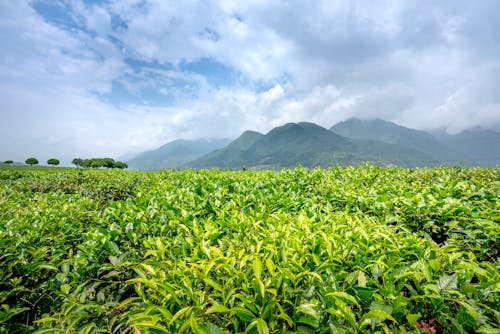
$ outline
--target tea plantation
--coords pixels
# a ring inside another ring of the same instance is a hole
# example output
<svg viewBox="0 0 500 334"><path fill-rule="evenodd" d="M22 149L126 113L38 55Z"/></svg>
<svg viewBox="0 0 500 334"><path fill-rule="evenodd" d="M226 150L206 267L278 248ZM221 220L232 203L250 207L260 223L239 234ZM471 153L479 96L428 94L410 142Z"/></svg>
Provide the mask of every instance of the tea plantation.
<svg viewBox="0 0 500 334"><path fill-rule="evenodd" d="M499 333L500 285L499 241L500 221L500 169L435 168L427 169L380 168L367 165L363 167L308 170L302 168L278 171L176 171L144 172L43 168L0 168L0 333L347 333L368 332L391 333Z"/></svg>

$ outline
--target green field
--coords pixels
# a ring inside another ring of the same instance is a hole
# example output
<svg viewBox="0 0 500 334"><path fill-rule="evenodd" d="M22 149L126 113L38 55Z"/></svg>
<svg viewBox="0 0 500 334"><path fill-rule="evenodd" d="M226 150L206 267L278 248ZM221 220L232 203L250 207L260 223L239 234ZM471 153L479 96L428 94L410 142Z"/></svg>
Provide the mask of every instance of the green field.
<svg viewBox="0 0 500 334"><path fill-rule="evenodd" d="M0 333L36 332L41 333L332 333L378 332L383 333L498 333L500 318L500 247L498 242L500 214L500 169L439 168L415 170L366 166L357 168L319 170L247 171L165 171L148 173L121 171L44 168L0 168Z"/></svg>

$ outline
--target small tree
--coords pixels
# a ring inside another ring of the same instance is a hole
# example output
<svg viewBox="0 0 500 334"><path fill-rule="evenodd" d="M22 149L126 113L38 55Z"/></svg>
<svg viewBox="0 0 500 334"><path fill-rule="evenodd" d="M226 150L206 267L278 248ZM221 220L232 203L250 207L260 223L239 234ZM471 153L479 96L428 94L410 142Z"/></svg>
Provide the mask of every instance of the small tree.
<svg viewBox="0 0 500 334"><path fill-rule="evenodd" d="M25 163L31 166L36 165L39 163L37 159L33 157L29 157L31 158L26 159Z"/></svg>
<svg viewBox="0 0 500 334"><path fill-rule="evenodd" d="M115 161L117 162L114 162L113 168L124 169L128 168L128 167L127 163L119 161Z"/></svg>
<svg viewBox="0 0 500 334"><path fill-rule="evenodd" d="M51 165L56 166L60 164L60 161L57 159L51 158L53 159L49 159L47 162L47 164Z"/></svg>
<svg viewBox="0 0 500 334"><path fill-rule="evenodd" d="M102 167L110 168L114 168L115 160L111 158L103 158L99 160L101 160L101 163Z"/></svg>
<svg viewBox="0 0 500 334"><path fill-rule="evenodd" d="M80 158L75 158L72 160L72 164L73 164L77 167L81 167L83 164L83 160Z"/></svg>
<svg viewBox="0 0 500 334"><path fill-rule="evenodd" d="M13 164L13 160L7 160L3 162L5 163L3 164L11 165L9 164Z"/></svg>
<svg viewBox="0 0 500 334"><path fill-rule="evenodd" d="M88 159L83 159L81 162L81 166L85 168L90 168L91 166L91 161Z"/></svg>
<svg viewBox="0 0 500 334"><path fill-rule="evenodd" d="M94 168L99 168L104 166L102 158L91 158L89 161L89 167Z"/></svg>

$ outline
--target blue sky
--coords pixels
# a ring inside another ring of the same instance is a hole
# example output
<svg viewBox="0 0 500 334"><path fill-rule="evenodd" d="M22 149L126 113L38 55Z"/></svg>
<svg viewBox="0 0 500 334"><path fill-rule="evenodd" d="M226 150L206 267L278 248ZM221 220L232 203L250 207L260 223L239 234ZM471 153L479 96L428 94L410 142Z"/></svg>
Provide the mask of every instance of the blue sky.
<svg viewBox="0 0 500 334"><path fill-rule="evenodd" d="M100 1L64 0L2 0L0 6L0 158L22 161L29 156L36 156L42 161L55 156L67 163L74 157L117 156L154 148L177 138L223 137L233 138L248 129L264 132L287 122L310 121L328 127L349 117L382 118L420 129L444 128L453 133L476 125L500 130L500 2L493 0L471 1L387 1L321 1L245 1L223 0L216 1L118 0Z"/></svg>

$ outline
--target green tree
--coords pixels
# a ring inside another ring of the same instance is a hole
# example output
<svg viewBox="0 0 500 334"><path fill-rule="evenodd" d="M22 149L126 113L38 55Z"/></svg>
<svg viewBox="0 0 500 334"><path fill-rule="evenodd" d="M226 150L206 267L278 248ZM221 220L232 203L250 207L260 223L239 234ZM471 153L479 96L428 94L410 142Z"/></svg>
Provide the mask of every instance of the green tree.
<svg viewBox="0 0 500 334"><path fill-rule="evenodd" d="M103 168L101 167L110 168L120 168L115 166L115 162L114 159L110 158L93 158L89 159L73 158L72 163L78 167L93 168ZM120 167L122 168L126 168L129 166L124 166L126 167Z"/></svg>
<svg viewBox="0 0 500 334"><path fill-rule="evenodd" d="M7 160L3 162L5 163L3 164L11 165L9 164L13 164L13 160Z"/></svg>
<svg viewBox="0 0 500 334"><path fill-rule="evenodd" d="M26 159L25 163L31 165L29 166L36 165L39 163L37 159L33 157L29 157L31 158Z"/></svg>
<svg viewBox="0 0 500 334"><path fill-rule="evenodd" d="M128 168L128 164L124 162L119 161L115 161L117 162L114 162L113 168L124 169Z"/></svg>
<svg viewBox="0 0 500 334"><path fill-rule="evenodd" d="M77 167L82 167L83 165L83 159L79 158L75 158L72 160L72 164L73 164Z"/></svg>
<svg viewBox="0 0 500 334"><path fill-rule="evenodd" d="M101 161L102 167L110 168L114 168L115 160L111 158L102 158Z"/></svg>
<svg viewBox="0 0 500 334"><path fill-rule="evenodd" d="M104 166L103 159L99 158L91 158L89 161L89 167L94 168L99 168Z"/></svg>
<svg viewBox="0 0 500 334"><path fill-rule="evenodd" d="M85 168L88 168L92 167L91 164L91 160L87 159L83 159L81 162L81 166Z"/></svg>
<svg viewBox="0 0 500 334"><path fill-rule="evenodd" d="M47 164L51 165L56 166L60 164L60 161L57 159L52 158L48 160L47 163Z"/></svg>

